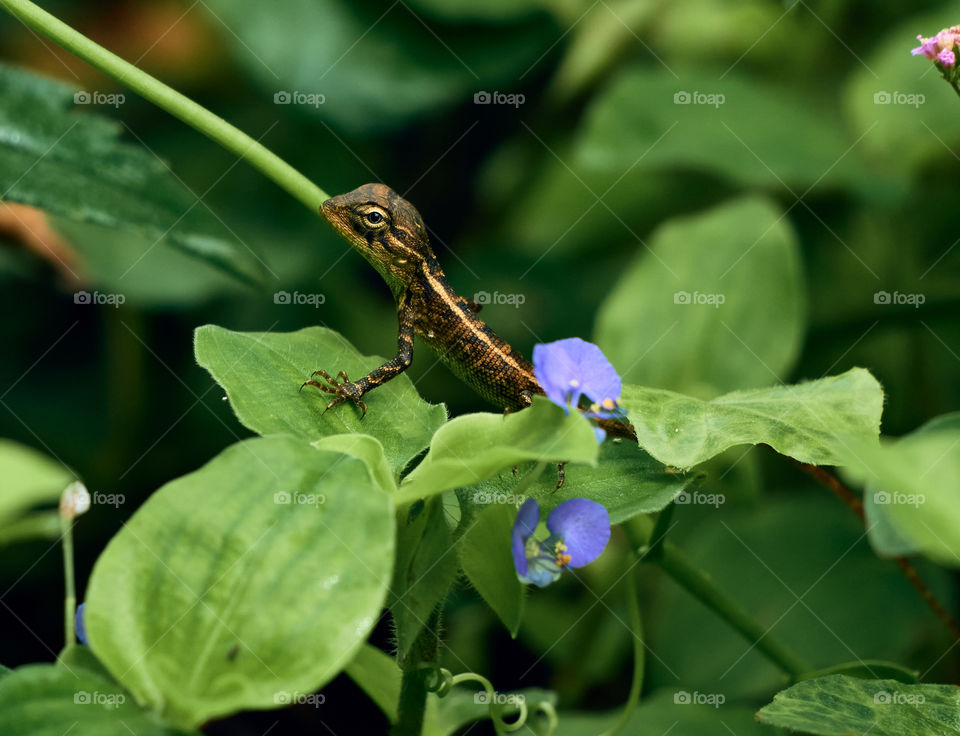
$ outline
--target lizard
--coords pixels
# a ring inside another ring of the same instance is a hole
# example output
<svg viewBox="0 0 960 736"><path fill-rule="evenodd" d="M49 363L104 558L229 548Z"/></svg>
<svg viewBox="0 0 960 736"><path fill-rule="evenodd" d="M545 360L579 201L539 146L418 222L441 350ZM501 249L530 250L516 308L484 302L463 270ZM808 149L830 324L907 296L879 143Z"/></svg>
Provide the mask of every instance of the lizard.
<svg viewBox="0 0 960 736"><path fill-rule="evenodd" d="M348 400L358 406L365 417L367 407L362 398L366 393L399 375L412 364L415 336L419 337L436 351L441 361L457 376L488 402L507 412L520 410L530 405L534 395L545 395L535 375L533 366L521 353L514 349L479 317L480 305L457 294L448 281L430 245L427 229L417 209L385 184L371 183L324 201L320 209L325 218L382 276L392 292L398 313L398 342L396 355L366 375L351 381L343 370L334 378L324 370L317 370L301 387L309 385L336 396L327 404L327 410ZM610 435L636 440L632 425L615 419L598 419L596 423Z"/></svg>

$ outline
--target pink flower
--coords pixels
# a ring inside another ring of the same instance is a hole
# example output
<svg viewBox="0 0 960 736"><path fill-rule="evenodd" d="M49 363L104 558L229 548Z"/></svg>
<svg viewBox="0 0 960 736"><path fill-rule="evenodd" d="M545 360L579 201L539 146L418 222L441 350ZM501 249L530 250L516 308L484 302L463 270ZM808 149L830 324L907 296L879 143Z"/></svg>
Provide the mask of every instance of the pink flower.
<svg viewBox="0 0 960 736"><path fill-rule="evenodd" d="M917 38L921 43L921 45L911 50L911 55L922 55L931 60L936 59L937 38L924 38L918 34Z"/></svg>
<svg viewBox="0 0 960 736"><path fill-rule="evenodd" d="M917 35L921 45L911 50L912 55L921 55L931 60L938 61L944 68L953 68L956 63L956 56L953 49L960 43L960 25L944 28L933 37L927 38Z"/></svg>

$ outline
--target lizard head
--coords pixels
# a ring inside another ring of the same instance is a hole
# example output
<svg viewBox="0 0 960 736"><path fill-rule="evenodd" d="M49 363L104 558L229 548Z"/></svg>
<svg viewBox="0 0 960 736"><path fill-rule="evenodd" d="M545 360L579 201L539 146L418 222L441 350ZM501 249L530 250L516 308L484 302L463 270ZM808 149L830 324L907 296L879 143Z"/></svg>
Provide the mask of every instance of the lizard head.
<svg viewBox="0 0 960 736"><path fill-rule="evenodd" d="M422 271L425 263L435 257L430 248L426 228L418 211L386 185L374 183L364 185L350 192L333 197L323 202L321 212L337 231L375 267L392 287L407 283L412 275Z"/></svg>

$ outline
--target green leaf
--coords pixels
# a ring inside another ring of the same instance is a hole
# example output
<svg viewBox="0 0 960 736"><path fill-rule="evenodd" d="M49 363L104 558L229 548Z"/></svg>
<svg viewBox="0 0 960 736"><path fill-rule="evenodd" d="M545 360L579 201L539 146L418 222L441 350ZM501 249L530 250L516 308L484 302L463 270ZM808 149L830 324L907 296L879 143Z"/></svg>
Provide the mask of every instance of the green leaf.
<svg viewBox="0 0 960 736"><path fill-rule="evenodd" d="M434 497L423 503L416 503L406 509L405 518L401 523L397 538L396 564L388 604L395 623L397 641L398 659L403 663L420 633L428 624L432 612L447 594L458 573L457 557L454 553L452 535L445 519L442 498Z"/></svg>
<svg viewBox="0 0 960 736"><path fill-rule="evenodd" d="M820 736L844 736L869 733L873 736L948 736L960 734L960 691L953 685L905 684L892 680L866 680L838 675L802 681L777 694L772 702L757 713L758 720L762 723Z"/></svg>
<svg viewBox="0 0 960 736"><path fill-rule="evenodd" d="M63 736L68 733L78 736L130 736L131 732L139 736L171 736L180 732L159 723L147 712L138 707L131 695L115 684L83 669L71 671L63 667L46 664L33 664L21 667L0 678L0 732L7 736Z"/></svg>
<svg viewBox="0 0 960 736"><path fill-rule="evenodd" d="M0 475L3 479L3 491L0 495L0 525L14 519L33 506L40 504L57 502L64 489L75 477L72 471L37 450L7 439L0 439Z"/></svg>
<svg viewBox="0 0 960 736"><path fill-rule="evenodd" d="M893 555L919 551L942 564L960 567L960 507L957 503L955 489L960 487L960 412L937 417L912 433L895 441L869 442L862 439L849 441L846 450L845 462L851 467L845 473L855 481L866 484L867 504L873 518L880 517L881 523L879 533L871 528L871 544L882 554Z"/></svg>
<svg viewBox="0 0 960 736"><path fill-rule="evenodd" d="M70 671L84 670L95 676L112 683L119 689L120 685L88 646L72 642L59 653L56 664Z"/></svg>
<svg viewBox="0 0 960 736"><path fill-rule="evenodd" d="M449 422L437 431L423 460L404 480L400 488L398 503L406 503L451 489L475 484L523 461L581 462L595 464L597 455L597 442L590 422L576 411L566 416L562 409L542 397L535 397L532 407L508 415L485 413L464 415Z"/></svg>
<svg viewBox="0 0 960 736"><path fill-rule="evenodd" d="M243 441L230 447L199 470L171 482L152 495L109 544L96 563L87 592L85 618L90 646L108 669L143 702L160 711L172 723L191 726L241 710L273 708L290 702L295 693L312 693L340 671L367 637L383 604L395 549L391 498L375 486L364 463L342 454L314 449L298 438L280 436Z"/></svg>
<svg viewBox="0 0 960 736"><path fill-rule="evenodd" d="M57 539L62 532L59 513L54 511L32 513L0 525L0 546L8 545L23 541L35 539Z"/></svg>
<svg viewBox="0 0 960 736"><path fill-rule="evenodd" d="M398 705L401 687L402 672L393 658L370 644L364 644L355 657L345 668L345 672L377 705L392 723L396 722Z"/></svg>
<svg viewBox="0 0 960 736"><path fill-rule="evenodd" d="M879 660L869 660L847 662L804 674L801 679L815 679L833 675L843 675L865 679L889 679L904 683L913 684L918 682L918 671L906 668L896 663Z"/></svg>
<svg viewBox="0 0 960 736"><path fill-rule="evenodd" d="M346 434L331 435L311 443L317 449L339 452L361 460L366 464L373 480L382 490L392 492L396 490L397 486L385 457L382 444L374 437L366 434Z"/></svg>
<svg viewBox="0 0 960 736"><path fill-rule="evenodd" d="M464 25L431 21L429 25L405 4L384 7L331 0L291 0L271 7L255 0L211 0L207 4L228 33L224 38L235 44L239 59L269 92L263 96L265 104L274 100L360 133L396 126L415 116L470 101L479 90L504 90L543 55L556 40L555 25L535 16L510 25L496 24ZM322 97L292 98L294 92ZM273 97L284 90L291 98Z"/></svg>
<svg viewBox="0 0 960 736"><path fill-rule="evenodd" d="M788 88L732 73L720 79L705 80L701 70L678 70L681 79L661 66L650 65L628 69L603 91L588 110L581 160L585 165L619 172L634 162L640 171L655 172L669 167L690 168L720 176L745 187L763 187L773 190L795 188L797 195L810 186L858 184L862 171L857 162L858 152L849 150L851 141L842 133L844 125L836 109L820 105Z"/></svg>
<svg viewBox="0 0 960 736"><path fill-rule="evenodd" d="M237 295L248 297L250 290L215 265L202 261L180 249L157 245L155 236L145 231L115 228L95 223L78 221L63 217L49 217L50 224L57 233L64 237L77 254L90 281L89 290L110 294L122 294L126 304L139 307L156 308L193 306L220 295Z"/></svg>
<svg viewBox="0 0 960 736"><path fill-rule="evenodd" d="M0 189L7 200L27 204L75 220L143 231L157 242L162 241L213 264L252 284L263 279L264 263L244 245L233 240L231 235L158 158L140 147L119 142L120 125L98 115L76 113L78 109L88 110L91 105L74 105L76 89L6 66L0 66Z"/></svg>
<svg viewBox="0 0 960 736"><path fill-rule="evenodd" d="M238 419L246 426L261 435L287 433L314 440L332 435L364 433L373 436L382 444L385 457L395 476L428 444L432 435L445 421L446 413L443 405L431 405L421 399L407 375L400 375L363 397L368 406L367 414L362 419L360 409L347 402L325 412L325 408L332 397L311 387L299 388L315 370L322 368L334 375L343 369L350 378L357 379L384 363L380 357L362 355L338 333L321 327L311 327L291 333L252 333L234 332L212 325L205 325L195 331L195 354L197 360L225 390Z"/></svg>
<svg viewBox="0 0 960 736"><path fill-rule="evenodd" d="M460 564L469 581L497 615L514 638L517 634L523 613L525 587L518 579L511 551L511 532L517 513L517 507L507 504L494 504L478 512L457 544Z"/></svg>
<svg viewBox="0 0 960 736"><path fill-rule="evenodd" d="M669 505L677 495L697 479L697 475L670 470L631 441L606 439L600 446L596 464L569 462L565 465L565 481L560 490L556 488L557 474L551 470L543 473L525 489L524 495L538 499L542 513L548 513L553 507L571 498L588 498L604 506L610 515L611 524L618 524L638 515L656 512ZM477 484L468 495L468 502L475 506L508 501L522 479L513 476L508 470ZM525 499L513 498L514 506Z"/></svg>
<svg viewBox="0 0 960 736"><path fill-rule="evenodd" d="M654 235L610 293L597 315L595 339L627 382L707 396L722 392L765 385L786 378L798 355L804 328L805 309L803 271L796 237L784 214L769 200L751 197L736 200L706 212L666 222Z"/></svg>
<svg viewBox="0 0 960 736"><path fill-rule="evenodd" d="M866 369L854 368L841 375L793 385L735 392L706 401L663 390L633 386L623 386L622 403L634 425L640 446L664 464L688 469L731 447L743 444L768 444L780 453L808 463L833 465L842 464L846 452L844 446L850 437L870 438L878 435L883 399L882 388Z"/></svg>

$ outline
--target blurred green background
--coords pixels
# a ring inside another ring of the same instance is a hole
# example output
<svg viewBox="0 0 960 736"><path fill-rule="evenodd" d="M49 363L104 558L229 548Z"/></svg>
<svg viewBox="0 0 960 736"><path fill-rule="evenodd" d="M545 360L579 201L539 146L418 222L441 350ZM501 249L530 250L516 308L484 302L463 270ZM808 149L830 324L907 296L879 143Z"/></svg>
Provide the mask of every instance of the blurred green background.
<svg viewBox="0 0 960 736"><path fill-rule="evenodd" d="M653 268L654 251L672 247L665 220L704 212L744 194L762 198L799 258L789 267L803 288L784 297L785 326L775 302L756 315L759 353L774 345L778 363L740 377L746 385L766 385L868 367L886 388L883 433L901 435L935 415L960 408L960 252L956 216L960 102L927 61L909 57L914 38L960 21L960 4L954 2L713 0L405 0L395 3L336 0L226 0L86 3L61 0L44 6L107 47L181 90L260 140L333 195L373 180L387 183L419 207L450 281L461 294L523 295L522 304L488 304L482 316L528 356L535 342L593 334L598 311L612 290L641 289L648 280L619 281L628 270ZM95 507L77 531L80 588L103 545L149 493L247 434L192 355L192 330L210 321L234 329L287 331L318 323L339 331L363 352L388 355L395 344L395 309L378 275L321 221L252 169L179 122L127 92L124 104L76 107L122 121L120 137L161 157L217 221L266 265L267 282L254 289L151 236L58 218L46 221L68 248L60 261L31 246L41 227L0 212L0 434L44 451L74 469L93 491L125 494L124 505ZM875 559L853 514L778 459L753 450L717 462L706 485L729 498L721 509L680 508L673 535L750 609L819 666L861 658L890 658L919 670L927 680L956 680L957 658L945 633L892 563ZM565 708L613 708L629 689L630 643L617 572L596 564L581 581L568 580L532 597L520 639L513 643L473 592L461 586L448 604L449 667L468 665L492 678L497 687L555 687ZM650 690L725 692L730 721L753 733L751 711L782 684L773 668L669 581L649 573L644 588ZM5 545L0 566L0 660L7 666L53 658L61 645L60 561L56 545L49 541ZM124 89L1 15L2 61L58 78L79 90L116 93ZM325 709L240 716L210 733L259 734L276 719L289 734L324 720L335 730L383 723L343 677L331 685ZM709 382L713 323L689 349L662 358L689 371L617 364L629 380L706 395L739 387L737 379ZM423 396L456 414L488 408L420 346L410 373ZM695 317L635 314L636 329L650 332L651 351L669 323ZM80 288L125 296L121 307L75 304ZM947 604L953 606L953 579L933 569L924 571ZM275 303L278 291L324 296L318 306ZM883 303L880 292L923 295L923 305ZM758 293L770 286L762 269L754 273ZM389 625L381 624L376 641L389 647ZM698 233L703 254L710 254L710 231Z"/></svg>

